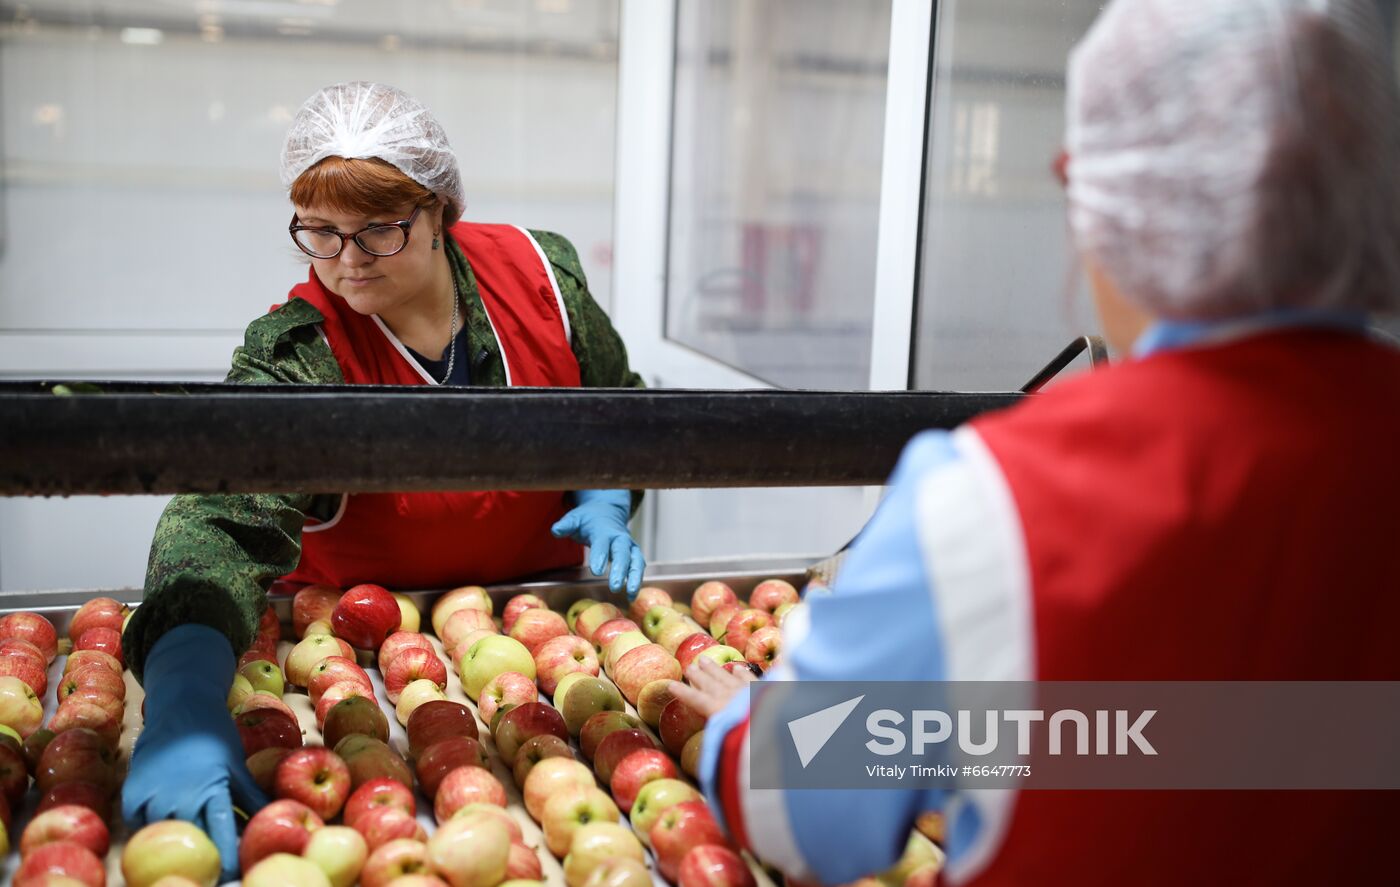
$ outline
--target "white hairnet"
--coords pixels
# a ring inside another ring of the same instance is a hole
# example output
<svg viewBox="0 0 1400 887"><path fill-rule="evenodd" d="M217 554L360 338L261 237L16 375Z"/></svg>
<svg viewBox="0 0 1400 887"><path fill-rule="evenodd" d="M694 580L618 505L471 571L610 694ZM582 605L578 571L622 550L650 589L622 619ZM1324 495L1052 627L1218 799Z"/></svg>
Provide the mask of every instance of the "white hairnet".
<svg viewBox="0 0 1400 887"><path fill-rule="evenodd" d="M306 170L327 157L336 156L349 159L379 159L391 164L442 199L446 205L444 222L451 225L461 216L465 201L458 163L442 126L427 108L403 91L383 84L360 81L330 85L310 97L297 113L288 131L281 156L281 181L288 188Z"/></svg>
<svg viewBox="0 0 1400 887"><path fill-rule="evenodd" d="M1068 74L1067 137L1070 219L1074 238L1129 298L1163 317L1206 319L1251 314L1279 308L1395 310L1400 302L1400 104L1375 0L1114 0L1072 55Z"/></svg>

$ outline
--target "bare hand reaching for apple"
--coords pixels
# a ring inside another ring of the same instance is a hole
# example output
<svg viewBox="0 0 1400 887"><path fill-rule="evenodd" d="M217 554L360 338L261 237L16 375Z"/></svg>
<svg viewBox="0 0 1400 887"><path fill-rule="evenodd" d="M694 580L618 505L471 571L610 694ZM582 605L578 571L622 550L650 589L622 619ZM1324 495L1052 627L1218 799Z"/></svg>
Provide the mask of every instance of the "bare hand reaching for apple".
<svg viewBox="0 0 1400 887"><path fill-rule="evenodd" d="M674 696L708 718L720 711L755 677L751 674L742 672L737 674L729 672L712 660L698 656L685 673L690 685L672 681L670 688Z"/></svg>

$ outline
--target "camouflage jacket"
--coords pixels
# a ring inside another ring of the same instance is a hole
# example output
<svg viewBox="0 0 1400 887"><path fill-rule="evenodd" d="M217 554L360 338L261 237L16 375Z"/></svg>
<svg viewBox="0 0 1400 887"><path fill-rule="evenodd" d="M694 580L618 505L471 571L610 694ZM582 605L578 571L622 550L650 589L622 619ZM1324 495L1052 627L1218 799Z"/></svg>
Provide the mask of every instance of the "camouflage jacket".
<svg viewBox="0 0 1400 887"><path fill-rule="evenodd" d="M225 634L238 654L250 646L271 582L295 569L300 557L301 529L306 518L329 519L338 507L339 495L285 494L176 495L158 521L148 563L143 602L130 620L123 639L124 656L139 681L146 654L163 632L185 623L206 624ZM248 325L243 345L235 349L227 382L242 384L343 384L342 372L318 329L323 315L305 300L294 299ZM547 232L531 231L552 264L572 330L572 345L585 387L643 387L641 377L630 370L625 347L605 313L592 298L576 251L564 237ZM504 387L505 375L500 350L483 307L473 271L453 239L447 238L448 252L464 299L471 385Z"/></svg>

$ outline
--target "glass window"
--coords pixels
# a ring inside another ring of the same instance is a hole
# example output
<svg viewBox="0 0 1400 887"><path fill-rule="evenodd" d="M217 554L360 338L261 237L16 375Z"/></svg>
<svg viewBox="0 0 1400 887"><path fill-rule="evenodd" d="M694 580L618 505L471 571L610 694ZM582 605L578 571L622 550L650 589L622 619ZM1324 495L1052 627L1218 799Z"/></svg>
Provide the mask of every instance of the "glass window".
<svg viewBox="0 0 1400 887"><path fill-rule="evenodd" d="M925 208L915 345L915 388L954 390L1005 390L1018 388L1074 337L1097 331L1087 297L1076 278L1069 245L1062 194L1050 171L1063 135L1065 71L1069 50L1082 37L1103 4L1097 0L947 0L938 4L934 79L929 124Z"/></svg>
<svg viewBox="0 0 1400 887"><path fill-rule="evenodd" d="M666 336L773 384L792 387L861 389L868 385L891 2L887 0L679 0Z"/></svg>

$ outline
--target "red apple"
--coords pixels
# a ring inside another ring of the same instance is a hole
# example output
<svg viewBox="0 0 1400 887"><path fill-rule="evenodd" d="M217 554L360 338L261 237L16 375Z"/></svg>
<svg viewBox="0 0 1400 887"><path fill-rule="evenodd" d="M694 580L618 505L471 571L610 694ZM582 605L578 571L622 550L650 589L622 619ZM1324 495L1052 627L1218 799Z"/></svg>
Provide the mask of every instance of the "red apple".
<svg viewBox="0 0 1400 887"><path fill-rule="evenodd" d="M593 760L594 766L600 780L605 784L609 784L617 766L629 754L638 751L656 749L655 743L646 732L634 728L610 732L598 745Z"/></svg>
<svg viewBox="0 0 1400 887"><path fill-rule="evenodd" d="M22 755L31 772L37 769L43 750L56 734L47 728L41 728L25 738L22 744Z"/></svg>
<svg viewBox="0 0 1400 887"><path fill-rule="evenodd" d="M92 811L105 822L111 811L110 798L110 789L106 786L80 781L67 781L51 786L42 796L36 810L36 815L59 806L70 805L82 806Z"/></svg>
<svg viewBox="0 0 1400 887"><path fill-rule="evenodd" d="M125 619L130 611L127 606L109 597L98 597L85 602L74 615L69 626L69 638L76 642L88 629L96 627L105 627L120 633Z"/></svg>
<svg viewBox="0 0 1400 887"><path fill-rule="evenodd" d="M466 706L451 700L429 700L416 708L408 720L406 727L410 756L417 759L425 749L439 741L456 737L479 738L478 726L471 712Z"/></svg>
<svg viewBox="0 0 1400 887"><path fill-rule="evenodd" d="M309 840L311 832L323 826L323 821L308 806L293 800L284 799L271 802L251 818L245 827L239 847L239 859L242 872L246 875L257 862L275 853L300 854Z"/></svg>
<svg viewBox="0 0 1400 887"><path fill-rule="evenodd" d="M387 718L375 699L365 696L348 696L329 708L325 715L321 728L323 742L328 747L332 748L348 735L359 733L387 742L391 733Z"/></svg>
<svg viewBox="0 0 1400 887"><path fill-rule="evenodd" d="M403 650L411 648L420 648L435 653L433 645L426 635L413 631L399 630L389 636L379 648L377 656L377 664L381 674L385 673L390 662Z"/></svg>
<svg viewBox="0 0 1400 887"><path fill-rule="evenodd" d="M312 671L318 663L330 656L339 656L354 661L355 657L354 651L347 642L331 635L311 634L300 641L290 650L283 665L283 672L286 682L294 686L308 687Z"/></svg>
<svg viewBox="0 0 1400 887"><path fill-rule="evenodd" d="M737 602L721 604L711 615L708 624L704 623L709 630L712 636L724 644L724 636L731 619L745 608Z"/></svg>
<svg viewBox="0 0 1400 887"><path fill-rule="evenodd" d="M448 655L455 659L465 648L461 646L465 638L478 631L484 631L494 634L499 633L496 625L489 612L465 607L455 612L447 619L439 636Z"/></svg>
<svg viewBox="0 0 1400 887"><path fill-rule="evenodd" d="M39 614L27 612L18 612L9 614L0 619L0 640L16 639L33 644L41 653L47 662L52 662L57 653L57 634L51 622Z"/></svg>
<svg viewBox="0 0 1400 887"><path fill-rule="evenodd" d="M451 771L463 766L489 768L489 763L479 740L464 736L458 736L440 740L424 749L416 760L416 773L425 795L430 799L435 798L442 781Z"/></svg>
<svg viewBox="0 0 1400 887"><path fill-rule="evenodd" d="M431 622L435 633L440 638L444 638L443 628L451 615L462 609L478 609L489 615L493 612L493 603L485 589L479 586L465 586L448 591L434 602L431 613Z"/></svg>
<svg viewBox="0 0 1400 887"><path fill-rule="evenodd" d="M427 859L427 844L409 839L400 839L387 842L371 852L361 872L360 887L388 887L391 883L397 887L403 887L407 878L416 877L428 878L431 872ZM430 877L428 883L438 880Z"/></svg>
<svg viewBox="0 0 1400 887"><path fill-rule="evenodd" d="M123 664L115 658L101 651L91 650L75 650L66 657L63 671L65 675L87 665L100 665L108 669L119 678L123 674Z"/></svg>
<svg viewBox="0 0 1400 887"><path fill-rule="evenodd" d="M506 876L507 881L519 880L528 881L544 881L542 864L536 850L520 841L513 840L510 846L507 864Z"/></svg>
<svg viewBox="0 0 1400 887"><path fill-rule="evenodd" d="M629 651L617 660L612 677L625 698L635 704L644 685L655 680L681 680L682 670L677 659L659 645L647 644Z"/></svg>
<svg viewBox="0 0 1400 887"><path fill-rule="evenodd" d="M41 656L37 659L29 654L14 650L0 651L0 676L8 676L17 678L32 689L37 696L43 697L47 690L48 682L46 665Z"/></svg>
<svg viewBox="0 0 1400 887"><path fill-rule="evenodd" d="M55 736L44 749L35 776L39 791L44 792L61 783L75 781L92 783L110 791L117 786L117 755L113 747L92 730L81 728L73 728ZM23 758L15 751L20 767L23 768ZM2 746L8 751L10 746Z"/></svg>
<svg viewBox="0 0 1400 887"><path fill-rule="evenodd" d="M672 881L676 880L681 862L687 853L695 847L706 845L723 845L727 843L727 838L703 800L698 800L679 803L665 810L653 825L649 834L651 847L656 857L658 868L664 877Z"/></svg>
<svg viewBox="0 0 1400 887"><path fill-rule="evenodd" d="M276 746L262 749L252 755L248 756L245 763L254 780L263 791L269 796L273 796L276 790L276 777L277 769L283 759L292 753L293 749Z"/></svg>
<svg viewBox="0 0 1400 887"><path fill-rule="evenodd" d="M413 816L395 807L381 806L366 812L357 819L354 828L363 835L371 852L392 841L406 839L422 842L427 840L427 834L421 823Z"/></svg>
<svg viewBox="0 0 1400 887"><path fill-rule="evenodd" d="M726 605L738 605L738 597L728 585L719 581L708 581L696 588L691 597L692 617L702 625L709 625L712 616L719 607Z"/></svg>
<svg viewBox="0 0 1400 887"><path fill-rule="evenodd" d="M270 604L264 611L260 619L259 625L256 631L256 640L253 646L270 646L275 648L276 644L281 640L281 623L274 607Z"/></svg>
<svg viewBox="0 0 1400 887"><path fill-rule="evenodd" d="M380 807L393 807L401 810L412 816L417 811L412 789L396 779L385 777L380 777L365 782L351 794L345 806L343 819L346 825L353 826L365 813Z"/></svg>
<svg viewBox="0 0 1400 887"><path fill-rule="evenodd" d="M573 754L566 740L552 734L542 734L530 738L517 750L513 770L513 776L517 786L523 786L530 771L539 761L552 757L565 757L572 758Z"/></svg>
<svg viewBox="0 0 1400 887"><path fill-rule="evenodd" d="M305 805L323 820L329 820L339 813L350 791L350 776L348 768L332 751L322 747L296 749L279 762L275 777L275 793L277 797L298 801Z"/></svg>
<svg viewBox="0 0 1400 887"><path fill-rule="evenodd" d="M679 755L688 739L697 732L704 729L706 722L706 717L679 699L673 699L663 710L658 727L658 731L665 746L673 755Z"/></svg>
<svg viewBox="0 0 1400 887"><path fill-rule="evenodd" d="M302 639L306 636L308 626L317 621L330 621L332 613L342 594L341 590L323 585L312 585L300 589L292 599L292 619L294 634L297 639Z"/></svg>
<svg viewBox="0 0 1400 887"><path fill-rule="evenodd" d="M269 708L247 711L235 717L235 723L242 741L245 755L251 755L267 747L299 748L302 744L302 735L299 724L279 711Z"/></svg>
<svg viewBox="0 0 1400 887"><path fill-rule="evenodd" d="M485 683L477 699L478 710L483 721L489 725L502 705L518 705L538 701L539 696L535 681L520 672L500 672Z"/></svg>
<svg viewBox="0 0 1400 887"><path fill-rule="evenodd" d="M605 710L591 716L580 730L579 737L580 749L586 759L592 761L602 740L614 731L640 728L643 724L638 718L628 713L620 711Z"/></svg>
<svg viewBox="0 0 1400 887"><path fill-rule="evenodd" d="M509 632L509 636L521 642L532 655L546 642L553 638L569 635L568 628L562 616L551 610L541 608L527 609L518 616Z"/></svg>
<svg viewBox="0 0 1400 887"><path fill-rule="evenodd" d="M733 647L741 652L745 650L750 636L759 629L772 624L772 616L768 613L761 610L750 608L738 612L732 617L726 628L723 643Z"/></svg>
<svg viewBox="0 0 1400 887"><path fill-rule="evenodd" d="M31 641L16 637L1 637L0 642L0 654L22 654L34 660L41 668L47 668L50 662L43 651ZM4 620L0 618L0 626Z"/></svg>
<svg viewBox="0 0 1400 887"><path fill-rule="evenodd" d="M38 887L45 884L76 883L93 887L104 887L106 880L105 870L99 857L86 847L70 841L56 841L39 847L26 855L14 874L14 887Z"/></svg>
<svg viewBox="0 0 1400 887"><path fill-rule="evenodd" d="M547 605L542 599L535 595L526 593L513 596L506 604L503 610L502 619L504 631L509 633L516 619L520 613L528 609L540 608L547 609Z"/></svg>
<svg viewBox="0 0 1400 887"><path fill-rule="evenodd" d="M249 694L231 713L236 717L244 713L259 710L271 710L276 711L295 721L297 717L294 711L278 696L263 692L257 692Z"/></svg>
<svg viewBox="0 0 1400 887"><path fill-rule="evenodd" d="M502 807L507 804L507 796L503 785L486 769L475 766L462 766L451 771L442 779L434 800L434 815L440 825L453 817L455 813L469 804L484 803Z"/></svg>
<svg viewBox="0 0 1400 887"><path fill-rule="evenodd" d="M717 644L712 636L704 632L694 632L681 641L676 650L675 654L683 669L687 669L695 656L702 650Z"/></svg>
<svg viewBox="0 0 1400 887"><path fill-rule="evenodd" d="M796 603L801 599L795 587L786 581L779 579L769 579L759 583L750 594L749 606L772 614L780 606L785 603Z"/></svg>
<svg viewBox="0 0 1400 887"><path fill-rule="evenodd" d="M632 750L616 763L611 773L610 788L614 799L623 812L629 812L642 786L651 781L664 778L679 778L675 763L663 752L653 747Z"/></svg>
<svg viewBox="0 0 1400 887"><path fill-rule="evenodd" d="M81 687L89 687L121 700L125 699L126 689L124 680L119 673L115 673L104 666L96 664L86 664L66 672L57 686L57 698L60 703L66 700L68 695Z"/></svg>
<svg viewBox="0 0 1400 887"><path fill-rule="evenodd" d="M99 626L87 630L75 643L75 649L82 650L95 650L107 653L119 661L123 661L120 630Z"/></svg>
<svg viewBox="0 0 1400 887"><path fill-rule="evenodd" d="M545 802L554 795L575 786L596 787L596 780L588 767L571 757L552 757L540 761L531 769L522 788L522 792L527 811L538 822L543 815Z"/></svg>
<svg viewBox="0 0 1400 887"><path fill-rule="evenodd" d="M73 728L85 728L95 731L106 743L115 748L120 738L121 724L119 718L113 716L109 710L72 695L58 707L49 725L49 729L57 736Z"/></svg>
<svg viewBox="0 0 1400 887"><path fill-rule="evenodd" d="M362 584L347 590L342 596L332 612L331 623L336 635L359 649L376 650L401 624L401 612L396 601L388 591L381 586L370 584Z"/></svg>
<svg viewBox="0 0 1400 887"><path fill-rule="evenodd" d="M647 586L640 589L636 597L629 606L629 616L638 623L653 606L663 606L672 607L674 602L672 597L666 590L653 586Z"/></svg>
<svg viewBox="0 0 1400 887"><path fill-rule="evenodd" d="M396 779L409 788L413 787L413 774L403 758L385 742L362 734L351 734L340 740L333 749L351 771L352 791L373 779L384 777Z"/></svg>
<svg viewBox="0 0 1400 887"><path fill-rule="evenodd" d="M434 651L416 647L403 650L390 662L384 676L386 695L390 703L397 703L402 690L411 682L422 679L430 680L440 688L445 690L447 683L447 674L445 665Z"/></svg>
<svg viewBox="0 0 1400 887"><path fill-rule="evenodd" d="M324 692L336 683L349 680L358 681L371 691L368 695L373 695L373 685L368 673L351 658L338 655L331 655L320 660L310 671L307 688L313 705L319 702Z"/></svg>
<svg viewBox="0 0 1400 887"><path fill-rule="evenodd" d="M547 641L533 651L540 690L548 695L552 695L560 679L571 672L580 672L590 675L596 675L600 672L597 656L591 644L580 637L563 634Z"/></svg>
<svg viewBox="0 0 1400 887"><path fill-rule="evenodd" d="M759 629L751 635L745 648L745 657L748 662L763 671L767 670L776 659L780 651L782 635L780 629L773 624Z"/></svg>
<svg viewBox="0 0 1400 887"><path fill-rule="evenodd" d="M616 618L604 623L595 630L592 639L592 645L596 653L601 655L606 648L618 635L631 631L640 632L640 626L631 619L621 618Z"/></svg>
<svg viewBox="0 0 1400 887"><path fill-rule="evenodd" d="M604 601L592 607L588 607L578 614L573 629L574 633L592 643L594 632L606 622L625 616L615 604Z"/></svg>
<svg viewBox="0 0 1400 887"><path fill-rule="evenodd" d="M105 857L109 847L109 830L103 819L90 809L84 806L70 804L53 807L35 816L25 828L21 837L19 849L22 857L27 856L40 846L58 841L71 841L90 850L100 858Z"/></svg>
<svg viewBox="0 0 1400 887"><path fill-rule="evenodd" d="M517 752L526 741L538 735L554 735L564 740L568 739L568 732L563 718L557 710L541 702L530 702L515 707L506 712L496 726L493 735L497 750L507 766L513 766Z"/></svg>
<svg viewBox="0 0 1400 887"><path fill-rule="evenodd" d="M682 858L677 875L677 887L757 887L753 875L739 855L727 847L715 844L694 847Z"/></svg>
<svg viewBox="0 0 1400 887"><path fill-rule="evenodd" d="M276 645L266 645L255 642L254 646L250 647L239 659L237 668L240 672L250 664L265 661L277 664L277 652Z"/></svg>

